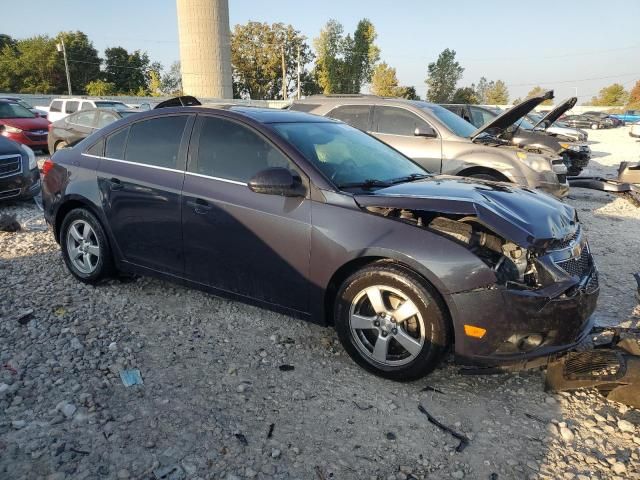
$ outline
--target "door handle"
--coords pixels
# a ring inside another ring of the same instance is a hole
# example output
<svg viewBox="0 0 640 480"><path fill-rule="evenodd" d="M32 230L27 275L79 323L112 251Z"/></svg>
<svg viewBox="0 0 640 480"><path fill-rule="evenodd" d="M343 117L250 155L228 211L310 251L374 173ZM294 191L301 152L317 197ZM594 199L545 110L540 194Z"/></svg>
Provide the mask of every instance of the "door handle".
<svg viewBox="0 0 640 480"><path fill-rule="evenodd" d="M124 186L118 178L112 177L109 181L111 185L111 189L114 190L120 190L124 188Z"/></svg>
<svg viewBox="0 0 640 480"><path fill-rule="evenodd" d="M193 208L194 212L198 214L205 214L213 208L208 202L202 199L198 198L196 199L187 201L187 205Z"/></svg>

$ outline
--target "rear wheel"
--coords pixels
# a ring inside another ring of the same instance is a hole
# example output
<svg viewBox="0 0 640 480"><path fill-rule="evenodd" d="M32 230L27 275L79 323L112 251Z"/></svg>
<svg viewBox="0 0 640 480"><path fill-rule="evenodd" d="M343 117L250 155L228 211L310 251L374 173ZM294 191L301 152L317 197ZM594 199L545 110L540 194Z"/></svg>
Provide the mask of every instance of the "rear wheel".
<svg viewBox="0 0 640 480"><path fill-rule="evenodd" d="M445 310L432 287L418 276L407 269L390 264L376 263L355 273L344 282L336 298L335 324L339 339L347 352L360 366L380 376L396 380L411 380L426 375L437 366L450 342Z"/></svg>
<svg viewBox="0 0 640 480"><path fill-rule="evenodd" d="M56 152L61 149L66 148L68 144L64 141L60 141L56 143L54 147L54 152Z"/></svg>
<svg viewBox="0 0 640 480"><path fill-rule="evenodd" d="M112 255L106 235L100 223L92 213L85 209L79 208L69 212L63 220L60 233L60 241L62 249L63 258L68 269L76 278L83 282L93 284L112 275L114 271Z"/></svg>

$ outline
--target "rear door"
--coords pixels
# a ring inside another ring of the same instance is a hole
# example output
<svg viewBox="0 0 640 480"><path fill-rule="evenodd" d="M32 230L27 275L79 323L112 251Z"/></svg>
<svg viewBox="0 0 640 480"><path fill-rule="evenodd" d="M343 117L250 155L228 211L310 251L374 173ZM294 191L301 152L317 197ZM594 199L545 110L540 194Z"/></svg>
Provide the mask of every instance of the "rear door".
<svg viewBox="0 0 640 480"><path fill-rule="evenodd" d="M96 116L95 111L88 110L90 111L81 111L69 116L66 118L67 132L68 135L66 139L67 144L71 145L80 140L85 138L95 131L95 126Z"/></svg>
<svg viewBox="0 0 640 480"><path fill-rule="evenodd" d="M308 281L311 226L311 204L308 198L258 194L248 188L247 183L256 173L270 167L286 167L300 175L304 183L309 182L291 161L264 136L249 126L231 119L215 116L200 115L194 130L192 145L189 151L189 164L183 187L182 214L185 261L185 277L193 281L239 295L308 313L309 286Z"/></svg>
<svg viewBox="0 0 640 480"><path fill-rule="evenodd" d="M434 138L419 137L414 135L416 129L432 128L436 132L438 131L425 120L412 111L404 108L392 106L376 106L374 107L373 126L373 134L418 163L430 172L435 173L440 173L442 169L442 142L440 137Z"/></svg>
<svg viewBox="0 0 640 480"><path fill-rule="evenodd" d="M102 204L121 256L126 262L158 271L178 276L183 274L182 234L181 227L181 189L184 178L184 170L188 138L193 119L193 115L177 114L143 119L113 133L106 138L104 156L99 163L98 180L102 198Z"/></svg>
<svg viewBox="0 0 640 480"><path fill-rule="evenodd" d="M331 110L326 116L332 118L342 121L350 125L363 131L371 131L371 115L373 108L369 105L342 105Z"/></svg>

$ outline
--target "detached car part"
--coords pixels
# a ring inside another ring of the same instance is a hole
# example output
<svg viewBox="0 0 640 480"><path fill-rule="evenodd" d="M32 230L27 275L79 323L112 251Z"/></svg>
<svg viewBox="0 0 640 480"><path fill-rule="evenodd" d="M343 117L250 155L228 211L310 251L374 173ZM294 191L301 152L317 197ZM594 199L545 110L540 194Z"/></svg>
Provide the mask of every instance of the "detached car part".
<svg viewBox="0 0 640 480"><path fill-rule="evenodd" d="M618 181L633 184L640 184L640 162L633 163L629 162L621 162L618 171Z"/></svg>

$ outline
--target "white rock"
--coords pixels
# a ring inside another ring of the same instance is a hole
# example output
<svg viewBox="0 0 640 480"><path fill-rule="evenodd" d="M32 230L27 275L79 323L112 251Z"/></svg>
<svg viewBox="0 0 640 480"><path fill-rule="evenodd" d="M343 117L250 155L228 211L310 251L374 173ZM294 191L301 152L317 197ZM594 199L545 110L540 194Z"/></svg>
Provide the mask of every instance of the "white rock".
<svg viewBox="0 0 640 480"><path fill-rule="evenodd" d="M114 351L117 350L117 342L111 342L108 347L109 352L110 351Z"/></svg>
<svg viewBox="0 0 640 480"><path fill-rule="evenodd" d="M464 478L464 472L460 470L454 472L452 472L451 475L452 478L459 480Z"/></svg>
<svg viewBox="0 0 640 480"><path fill-rule="evenodd" d="M22 420L16 420L11 422L12 427L17 430L24 428L26 425L26 421Z"/></svg>
<svg viewBox="0 0 640 480"><path fill-rule="evenodd" d="M632 433L635 432L635 426L630 422L626 420L618 420L617 424L619 429L624 432L628 432Z"/></svg>
<svg viewBox="0 0 640 480"><path fill-rule="evenodd" d="M573 441L574 437L574 435L572 431L567 427L560 427L560 434L562 437L564 441L568 443Z"/></svg>
<svg viewBox="0 0 640 480"><path fill-rule="evenodd" d="M617 462L613 464L611 468L612 468L613 472L617 474L621 474L626 472L626 467L623 463L619 462Z"/></svg>

